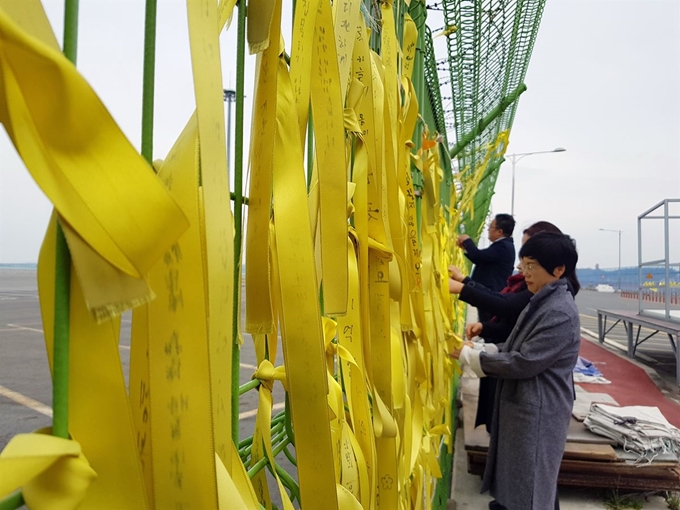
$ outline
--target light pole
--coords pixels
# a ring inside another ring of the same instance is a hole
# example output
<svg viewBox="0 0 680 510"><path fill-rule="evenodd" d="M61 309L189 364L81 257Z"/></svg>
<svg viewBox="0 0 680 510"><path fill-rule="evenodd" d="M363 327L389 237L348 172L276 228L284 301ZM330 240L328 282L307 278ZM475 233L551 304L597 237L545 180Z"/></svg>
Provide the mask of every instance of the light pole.
<svg viewBox="0 0 680 510"><path fill-rule="evenodd" d="M567 150L562 147L558 147L554 149L549 151L543 151L523 153L518 153L505 156L510 159L512 163L512 192L511 211L511 215L515 216L514 215L514 207L515 185L515 168L516 162L525 157L538 154L544 154L551 153L564 152Z"/></svg>
<svg viewBox="0 0 680 510"><path fill-rule="evenodd" d="M606 229L600 228L599 231L613 232L618 233L618 288L619 294L621 291L621 236L622 230L610 229Z"/></svg>
<svg viewBox="0 0 680 510"><path fill-rule="evenodd" d="M232 103L236 103L236 92L233 90L223 89L223 98L224 102L228 103L227 137L227 163L230 168L232 164L231 157L231 117Z"/></svg>

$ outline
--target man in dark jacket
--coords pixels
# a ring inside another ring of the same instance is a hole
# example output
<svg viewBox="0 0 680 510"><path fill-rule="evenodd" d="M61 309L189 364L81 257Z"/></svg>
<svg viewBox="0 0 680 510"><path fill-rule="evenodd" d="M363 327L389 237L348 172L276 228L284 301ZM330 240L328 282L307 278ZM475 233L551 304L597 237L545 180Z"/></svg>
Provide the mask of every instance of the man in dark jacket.
<svg viewBox="0 0 680 510"><path fill-rule="evenodd" d="M468 235L461 235L458 239L458 245L465 250L466 256L476 265L470 277L472 281L479 283L493 291L500 291L505 287L508 277L512 274L515 257L515 251L512 236L515 224L514 218L508 214L497 214L488 227L488 238L492 244L486 249L478 249L473 240ZM491 320L491 314L481 309L477 309L480 322Z"/></svg>

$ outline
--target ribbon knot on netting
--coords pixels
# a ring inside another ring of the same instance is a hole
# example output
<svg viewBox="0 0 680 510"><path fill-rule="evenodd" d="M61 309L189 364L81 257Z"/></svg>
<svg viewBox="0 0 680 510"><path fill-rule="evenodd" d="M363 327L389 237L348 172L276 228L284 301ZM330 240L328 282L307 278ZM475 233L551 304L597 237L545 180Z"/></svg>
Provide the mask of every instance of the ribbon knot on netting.
<svg viewBox="0 0 680 510"><path fill-rule="evenodd" d="M268 360L263 360L259 365L252 378L260 381L262 385L271 391L273 390L274 381L280 381L286 391L288 391L285 367L284 365L276 367Z"/></svg>

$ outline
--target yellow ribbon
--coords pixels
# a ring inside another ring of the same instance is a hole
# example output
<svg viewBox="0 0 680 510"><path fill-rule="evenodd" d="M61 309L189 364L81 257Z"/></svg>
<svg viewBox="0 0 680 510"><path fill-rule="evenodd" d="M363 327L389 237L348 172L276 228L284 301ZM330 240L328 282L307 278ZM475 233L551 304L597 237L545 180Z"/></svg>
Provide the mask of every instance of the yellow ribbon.
<svg viewBox="0 0 680 510"><path fill-rule="evenodd" d="M259 365L253 377L261 381L262 385L259 389L258 409L255 428L255 432L253 436L252 463L256 462L265 455L272 468L275 464L272 446L272 441L270 425L273 400L272 393L274 381L279 380L286 387L286 376L284 367L274 367L269 360L262 360ZM260 471L254 478L254 485L256 490L260 495L260 502L271 508L265 471ZM284 510L290 510L294 508L275 469L273 472L278 487Z"/></svg>
<svg viewBox="0 0 680 510"><path fill-rule="evenodd" d="M347 316L338 318L338 340L337 349L341 359L342 374L352 427L352 442L356 441L354 452L359 469L359 491L361 504L365 510L373 507L375 481L376 477L376 461L375 438L371 420L368 396L367 380L365 376L363 345L367 341L360 314L364 308L360 302L360 287L358 267L354 244L348 238L347 245L347 253L349 272L349 299ZM363 462L359 462L359 454L363 458Z"/></svg>
<svg viewBox="0 0 680 510"><path fill-rule="evenodd" d="M0 498L21 487L25 502L30 508L40 510L75 510L82 502L91 483L97 476L88 463L82 452L80 445L75 441L55 437L41 432L31 434L19 434L12 438L0 455Z"/></svg>
<svg viewBox="0 0 680 510"><path fill-rule="evenodd" d="M251 170L245 259L246 265L246 331L254 334L273 333L275 326L272 310L272 298L270 293L269 240L272 183L273 151L276 131L277 69L279 54L278 45L270 45L258 57L255 105L253 116L250 153L251 161ZM277 2L273 15L270 37L278 40L280 36L280 7Z"/></svg>
<svg viewBox="0 0 680 510"><path fill-rule="evenodd" d="M23 30L0 8L0 118L17 150L32 175L65 220L93 249L119 270L134 277L142 277L175 239L187 228L187 220L159 182L149 166L124 136L92 89L74 67L58 50Z"/></svg>
<svg viewBox="0 0 680 510"><path fill-rule="evenodd" d="M308 222L299 220L306 217L306 190L303 171L302 153L296 119L293 93L286 63L281 58L278 65L277 132L275 147L275 161L286 162L276 166L273 180L274 212L281 295L281 328L296 441L301 498L311 508L337 509L337 500L326 396L328 392L320 319L316 288L311 230Z"/></svg>
<svg viewBox="0 0 680 510"><path fill-rule="evenodd" d="M347 189L347 173L344 148L343 111L343 102L338 71L336 50L330 4L327 0L321 0L316 18L315 41L312 52L313 66L313 75L311 81L311 99L314 118L315 145L318 168L320 211L320 231L324 309L326 314L331 317L346 314L348 276L344 253L347 231L347 220L344 207L346 203Z"/></svg>

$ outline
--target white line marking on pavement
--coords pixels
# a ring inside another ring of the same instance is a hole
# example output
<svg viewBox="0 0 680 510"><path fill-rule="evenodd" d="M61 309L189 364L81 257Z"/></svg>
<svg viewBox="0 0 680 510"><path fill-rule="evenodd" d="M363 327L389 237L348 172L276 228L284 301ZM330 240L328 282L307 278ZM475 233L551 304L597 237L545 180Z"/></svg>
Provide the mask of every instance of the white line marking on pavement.
<svg viewBox="0 0 680 510"><path fill-rule="evenodd" d="M582 317L588 318L591 319L596 319L597 321L597 317L583 314L578 314Z"/></svg>
<svg viewBox="0 0 680 510"><path fill-rule="evenodd" d="M246 411L239 414L239 420L248 418L256 415L257 413L257 409L253 409L255 410ZM272 410L273 411L281 409L285 407L285 403L278 403L273 405Z"/></svg>
<svg viewBox="0 0 680 510"><path fill-rule="evenodd" d="M52 409L48 406L31 398L0 385L0 395L9 399L19 404L29 408L39 413L49 417L53 417Z"/></svg>
<svg viewBox="0 0 680 510"><path fill-rule="evenodd" d="M605 336L605 343L609 344L621 350L626 354L628 350L627 345L621 343L613 340ZM656 360L636 350L635 357L638 357L648 362L656 363ZM593 338L599 341L598 334L592 331L585 328L581 327L581 331L587 334Z"/></svg>
<svg viewBox="0 0 680 510"><path fill-rule="evenodd" d="M41 329L32 328L13 324L7 324L7 326L8 326L15 329L30 331L34 332L43 333L43 330Z"/></svg>

